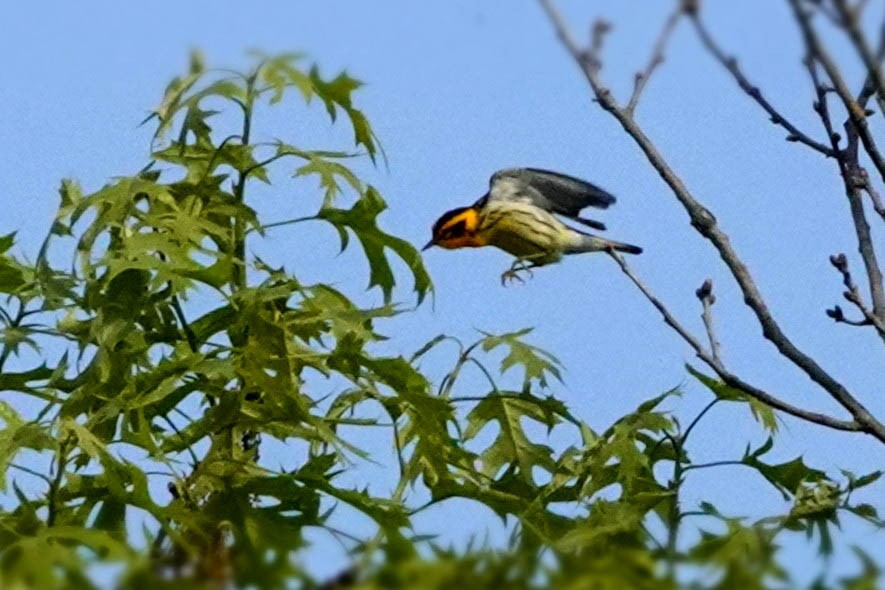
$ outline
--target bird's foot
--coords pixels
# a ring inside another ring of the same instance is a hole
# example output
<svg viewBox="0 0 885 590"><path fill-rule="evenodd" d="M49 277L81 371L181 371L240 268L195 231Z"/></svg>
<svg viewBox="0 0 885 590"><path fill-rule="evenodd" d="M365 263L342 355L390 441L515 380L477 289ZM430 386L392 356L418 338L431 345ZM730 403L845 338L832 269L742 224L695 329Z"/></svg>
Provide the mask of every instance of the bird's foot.
<svg viewBox="0 0 885 590"><path fill-rule="evenodd" d="M525 278L518 273L523 272L527 273L527 274L530 279L533 275L533 274L529 267L520 261L517 261L512 267L501 275L501 282L502 286L507 286L511 284L515 281L517 281L521 284L525 284Z"/></svg>

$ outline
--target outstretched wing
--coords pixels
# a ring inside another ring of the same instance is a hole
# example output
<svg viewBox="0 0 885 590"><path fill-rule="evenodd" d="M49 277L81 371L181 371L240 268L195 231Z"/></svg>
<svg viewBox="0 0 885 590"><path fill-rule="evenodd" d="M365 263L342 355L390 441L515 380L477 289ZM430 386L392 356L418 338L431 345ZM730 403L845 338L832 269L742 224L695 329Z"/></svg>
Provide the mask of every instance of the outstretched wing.
<svg viewBox="0 0 885 590"><path fill-rule="evenodd" d="M555 172L531 168L515 168L498 171L490 178L490 190L486 198L493 200L504 200L529 203L551 212L559 214L600 230L606 229L603 223L579 217L580 211L587 207L606 208L615 202L615 197L601 188L583 180Z"/></svg>

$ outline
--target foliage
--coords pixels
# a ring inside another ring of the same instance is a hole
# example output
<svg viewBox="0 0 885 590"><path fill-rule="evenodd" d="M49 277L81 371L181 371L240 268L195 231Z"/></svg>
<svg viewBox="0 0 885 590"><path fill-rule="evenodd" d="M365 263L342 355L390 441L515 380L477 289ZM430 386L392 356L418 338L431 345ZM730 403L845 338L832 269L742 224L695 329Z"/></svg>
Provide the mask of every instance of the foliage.
<svg viewBox="0 0 885 590"><path fill-rule="evenodd" d="M852 492L874 483L881 474L829 476L797 459L782 464L768 460L774 438L730 462L753 469L787 500L784 513L755 522L723 515L710 503L684 508L679 491L688 474L713 466L691 462L690 434L706 410L684 427L667 408L681 391L658 394L599 433L577 418L549 392L550 379L561 376L557 358L525 342L526 332L482 336L471 345L440 335L409 357L379 355L377 325L404 311L392 303L397 258L411 277L419 304L432 289L418 251L378 226L384 198L347 166L353 152L252 141L255 106L318 100L336 125L343 116L353 133L355 146L373 161L381 151L367 118L353 103L359 82L345 73L328 79L298 56L260 57L246 75L210 72L195 55L187 74L172 81L151 118L157 126L150 164L87 195L74 180L62 181L58 214L33 264L10 254L16 236L0 237L0 374L3 505L0 515L0 586L7 588L89 588L102 579L96 565L118 564L123 587L318 587L306 560L308 530L326 530L347 545L353 565L325 587L396 588L506 587L511 588L668 588L681 582L725 589L788 584L788 572L778 560L778 540L798 530L818 540L822 552L831 550L831 531L843 514L883 526L873 505L853 502ZM247 240L260 239L267 229L309 220L330 223L346 249L354 235L366 256L370 289L380 289L384 304L364 307L328 284L305 284L293 273L248 254ZM469 499L501 516L513 532L506 547L475 543L459 551L415 530L414 515L454 498ZM317 212L287 222L265 223L248 197L253 182L269 182L271 169L295 159L294 175L318 179ZM387 495L341 483L344 475L369 458L347 432L368 428L394 448L399 467L398 485ZM746 404L775 436L771 410L692 370L718 401ZM443 359L448 343L459 346L449 370L436 389L419 365L428 354ZM341 529L333 518L359 512L375 524L372 535ZM486 366L494 359L523 373L518 388L507 388ZM874 562L860 551L862 573L845 586L871 588L879 574ZM289 448L283 466L263 461L259 450L272 440ZM222 117L238 116L241 130L220 139L211 125ZM73 251L75 262L67 271L49 255ZM687 520L697 521L693 542L678 534ZM463 376L469 370L489 382L479 390ZM551 444L553 431L566 448Z"/></svg>

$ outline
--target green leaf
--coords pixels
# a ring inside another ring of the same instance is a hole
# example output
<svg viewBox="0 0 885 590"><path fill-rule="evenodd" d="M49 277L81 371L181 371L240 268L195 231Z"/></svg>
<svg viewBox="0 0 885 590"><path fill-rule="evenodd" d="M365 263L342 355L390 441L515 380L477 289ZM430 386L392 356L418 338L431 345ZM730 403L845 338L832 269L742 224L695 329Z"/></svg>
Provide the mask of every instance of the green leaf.
<svg viewBox="0 0 885 590"><path fill-rule="evenodd" d="M727 401L741 402L747 404L755 420L762 424L764 428L773 434L778 431L778 423L776 415L771 407L756 399L720 381L706 375L695 369L691 365L685 364L686 370L720 399Z"/></svg>
<svg viewBox="0 0 885 590"><path fill-rule="evenodd" d="M323 80L315 66L310 73L310 79L317 96L322 100L331 119L335 122L337 115L337 108L341 108L348 115L354 133L355 145L363 145L374 162L378 148L376 138L364 114L352 105L352 93L362 85L362 83L343 72L330 81Z"/></svg>
<svg viewBox="0 0 885 590"><path fill-rule="evenodd" d="M859 477L847 470L842 470L842 473L849 479L848 488L850 490L856 490L872 484L876 482L883 475L883 471L879 470L875 471Z"/></svg>
<svg viewBox="0 0 885 590"><path fill-rule="evenodd" d="M885 521L879 517L877 508L869 503L859 503L861 504L850 505L846 505L842 508L875 525L880 529L885 528Z"/></svg>
<svg viewBox="0 0 885 590"><path fill-rule="evenodd" d="M315 91L313 84L309 75L294 65L304 57L300 53L286 53L278 56L261 56L263 65L259 72L262 80L268 84L273 91L273 95L270 100L271 104L276 104L282 100L288 88L294 86L300 91L305 102L309 102Z"/></svg>
<svg viewBox="0 0 885 590"><path fill-rule="evenodd" d="M324 191L323 207L330 207L337 196L343 192L344 185L349 186L355 193L362 195L364 191L363 184L352 170L343 164L328 158L321 152L309 152L300 150L285 144L280 144L277 149L277 156L288 155L295 155L308 161L295 170L295 176L306 176L315 175L319 177L320 186Z"/></svg>
<svg viewBox="0 0 885 590"><path fill-rule="evenodd" d="M525 433L521 420L524 418L544 424L549 428L556 424L557 418L535 398L517 395L489 394L472 409L467 418L467 428L463 435L464 440L470 440L486 427L487 423L494 421L498 423L499 432L494 442L481 453L483 471L489 478L495 478L503 466L518 467L520 477L529 484L534 483L532 470L537 466L551 473L555 472L555 462L552 456L552 448L532 442Z"/></svg>
<svg viewBox="0 0 885 590"><path fill-rule="evenodd" d="M0 433L0 474L5 474L0 479L0 491L5 491L8 479L5 475L10 464L21 449L29 449L40 451L54 449L56 445L55 440L43 427L37 424L24 421L18 413L7 403L0 401L0 419L4 423ZM0 385L0 390L6 389Z"/></svg>
<svg viewBox="0 0 885 590"><path fill-rule="evenodd" d="M16 232L13 232L4 236L0 236L0 254L4 253L11 248L14 243L15 239Z"/></svg>
<svg viewBox="0 0 885 590"><path fill-rule="evenodd" d="M535 380L542 387L548 387L547 374L551 375L561 382L561 365L557 358L544 350L524 342L522 338L533 330L529 328L518 331L499 335L495 335L483 332L482 349L487 352L502 346L508 348L508 353L503 360L501 366L502 373L516 366L522 367L524 372L523 387L527 392Z"/></svg>
<svg viewBox="0 0 885 590"><path fill-rule="evenodd" d="M144 122L156 117L159 122L154 135L155 140L161 139L172 126L174 118L180 111L182 107L187 105L186 95L203 76L205 72L205 64L200 52L194 51L191 55L188 74L182 77L176 77L170 82L165 91L161 103L155 110Z"/></svg>
<svg viewBox="0 0 885 590"><path fill-rule="evenodd" d="M704 586L722 590L736 590L741 589L764 590L773 586L765 582L785 578L785 574L776 561L777 545L774 538L779 529L760 525L746 526L734 518L726 521L727 530L721 535L702 530L700 539L688 552L688 561L719 573L719 582L714 586Z"/></svg>
<svg viewBox="0 0 885 590"><path fill-rule="evenodd" d="M16 234L14 232L0 237L0 293L15 293L25 284L26 268L13 258L5 254L13 246Z"/></svg>
<svg viewBox="0 0 885 590"><path fill-rule="evenodd" d="M614 542L619 537L626 535L637 535L644 514L634 506L625 502L610 502L601 500L593 503L591 514L585 520L577 522L575 528L556 542L559 548L568 551L590 550ZM622 538L615 542L624 543Z"/></svg>
<svg viewBox="0 0 885 590"><path fill-rule="evenodd" d="M321 210L317 217L327 221L335 226L344 237L346 229L352 231L361 243L370 267L369 288L380 287L386 301L390 301L395 281L385 250L390 249L409 267L414 279L414 291L417 292L419 304L432 288L430 277L425 268L419 252L409 243L383 231L377 226L377 217L387 206L378 192L369 186L362 197L348 210L327 207ZM347 240L342 237L342 249L347 246Z"/></svg>
<svg viewBox="0 0 885 590"><path fill-rule="evenodd" d="M748 447L741 462L755 469L767 480L780 491L784 498L788 499L799 491L801 484L818 482L826 479L826 474L819 470L814 469L806 465L801 456L787 462L776 464L768 464L759 459L773 448L773 440L770 436L762 446L751 452Z"/></svg>

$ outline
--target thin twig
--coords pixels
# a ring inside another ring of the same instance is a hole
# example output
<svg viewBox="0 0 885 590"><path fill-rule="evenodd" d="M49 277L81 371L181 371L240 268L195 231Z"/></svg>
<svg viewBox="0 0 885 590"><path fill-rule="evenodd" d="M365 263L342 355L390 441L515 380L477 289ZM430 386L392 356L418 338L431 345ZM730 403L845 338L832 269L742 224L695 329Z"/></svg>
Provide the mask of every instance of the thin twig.
<svg viewBox="0 0 885 590"><path fill-rule="evenodd" d="M694 350L697 356L713 370L726 384L739 390L751 397L755 398L772 407L799 418L838 430L851 431L867 431L856 421L848 421L836 419L819 413L807 411L783 401L758 388L751 385L726 370L723 365L717 362L700 344L675 318L666 307L645 285L632 270L623 258L613 251L608 251L609 255L613 257L619 265L624 273L661 314L665 322L673 328ZM885 443L885 436L879 437L874 429L871 433Z"/></svg>
<svg viewBox="0 0 885 590"><path fill-rule="evenodd" d="M700 469L723 466L736 466L747 465L739 460L723 460L721 461L717 461L705 463L691 464L683 468L683 472Z"/></svg>
<svg viewBox="0 0 885 590"><path fill-rule="evenodd" d="M867 307L857 286L854 282L848 266L847 258L844 253L830 256L830 262L837 270L841 274L846 290L843 294L844 298L855 306L864 317L864 321L857 322L847 319L838 305L831 310L827 310L827 315L837 322L858 326L873 325L885 343L885 322L879 318Z"/></svg>
<svg viewBox="0 0 885 590"><path fill-rule="evenodd" d="M870 323L867 319L861 320L852 320L845 317L843 311L839 305L834 305L834 307L826 310L827 316L833 319L837 323L842 323L857 327L865 327L870 325Z"/></svg>
<svg viewBox="0 0 885 590"><path fill-rule="evenodd" d="M553 24L556 33L565 47L579 63L583 61L584 53L574 37L571 35L570 30L562 16L551 0L539 0L541 6ZM601 21L597 21L594 26L598 26ZM597 52L599 48L597 47L593 52Z"/></svg>
<svg viewBox="0 0 885 590"><path fill-rule="evenodd" d="M872 84L880 112L885 113L885 77L880 66L880 62L874 54L872 48L861 30L859 15L853 8L849 6L847 0L832 0L841 21L841 26L845 31L863 61L868 73L868 78Z"/></svg>
<svg viewBox="0 0 885 590"><path fill-rule="evenodd" d="M680 438L682 447L686 444L688 437L692 431L706 414L718 403L723 399L719 397L716 397L708 403L695 417L689 424Z"/></svg>
<svg viewBox="0 0 885 590"><path fill-rule="evenodd" d="M838 153L837 160L858 242L858 250L864 263L873 305L873 313L885 322L885 289L883 289L883 279L874 248L871 231L865 213L860 191L865 190L870 194L875 206L878 196L866 171L859 163L858 146L858 137L855 129L849 120L845 122L846 146L843 150L839 146L839 135L835 132L829 111L826 89L820 79L817 68L817 61L809 49L809 53L804 62L815 88L817 96L815 109L830 137L833 148Z"/></svg>
<svg viewBox="0 0 885 590"><path fill-rule="evenodd" d="M780 126L788 132L787 140L801 143L828 157L835 157L835 153L831 148L824 144L815 140L800 130L782 114L764 97L759 88L748 79L740 68L736 59L727 55L716 42L697 12L693 13L690 18L702 44L713 57L730 73L741 89L761 107L768 115L772 123Z"/></svg>
<svg viewBox="0 0 885 590"><path fill-rule="evenodd" d="M715 333L712 314L712 306L715 302L716 298L712 291L712 280L708 278L704 282L700 288L696 290L696 295L701 302L703 307L702 318L709 340L711 353L713 358L717 363L721 363L721 347Z"/></svg>
<svg viewBox="0 0 885 590"><path fill-rule="evenodd" d="M853 223L855 228L858 242L858 251L863 262L868 280L873 314L885 323L885 287L883 287L883 277L876 254L871 230L864 209L861 192L861 187L869 185L869 178L859 172L863 169L858 165L857 142L853 135L849 134L849 144L847 149L844 181ZM846 133L849 125L846 121Z"/></svg>
<svg viewBox="0 0 885 590"><path fill-rule="evenodd" d="M189 346L192 352L197 353L199 346L195 333L187 320L177 295L171 295L171 303L175 314L184 333ZM169 284L171 289L171 282Z"/></svg>
<svg viewBox="0 0 885 590"><path fill-rule="evenodd" d="M59 511L58 500L58 494L66 471L68 458L69 446L72 441L72 436L69 436L60 442L55 459L55 471L47 493L47 515L46 526L50 527L54 526Z"/></svg>
<svg viewBox="0 0 885 590"><path fill-rule="evenodd" d="M713 244L738 284L748 305L756 316L766 338L773 343L781 354L799 368L853 416L853 421L837 420L824 415L808 412L779 400L724 371L719 374L723 381L777 408L807 420L839 429L866 432L885 443L885 425L878 421L860 401L810 357L796 347L782 330L768 309L767 305L749 271L732 247L728 236L719 227L713 214L693 196L640 127L617 103L599 78L598 54L586 55L576 46L561 17L550 0L539 0L569 50L578 60L600 106L613 115L628 135L633 139L688 213L692 225L699 233Z"/></svg>
<svg viewBox="0 0 885 590"><path fill-rule="evenodd" d="M623 272L643 294L648 300L661 314L665 323L675 330L691 347L701 359L711 365L711 368L718 363L707 352L700 343L688 330L683 327L667 308L645 285L632 270L626 262L623 257L612 250L607 252L618 264Z"/></svg>
<svg viewBox="0 0 885 590"><path fill-rule="evenodd" d="M885 204L883 202L879 193L871 181L867 172L866 169L861 169L860 172L863 178L863 185L862 189L869 197L876 213L885 221Z"/></svg>
<svg viewBox="0 0 885 590"><path fill-rule="evenodd" d="M651 57L647 66L642 72L638 72L635 77L634 89L625 110L632 116L638 104L641 94L656 68L664 62L665 58L664 53L668 42L685 10L682 5L678 5L666 21L654 46Z"/></svg>
<svg viewBox="0 0 885 590"><path fill-rule="evenodd" d="M867 77L857 99L858 104L865 109L869 100L876 92L876 85L871 74L868 73ZM876 54L876 62L879 63L885 60L885 19L882 20L879 31L879 42ZM863 7L858 7L857 12L859 17ZM885 112L880 109L880 114L885 116Z"/></svg>
<svg viewBox="0 0 885 590"><path fill-rule="evenodd" d="M836 63L824 46L811 23L811 16L801 5L799 0L788 0L792 7L807 47L811 56L820 63L833 85L835 91L842 101L854 129L858 135L864 148L884 181L885 179L885 160L879 151L868 125L865 109L860 106L854 98Z"/></svg>

